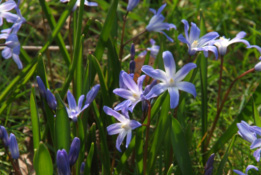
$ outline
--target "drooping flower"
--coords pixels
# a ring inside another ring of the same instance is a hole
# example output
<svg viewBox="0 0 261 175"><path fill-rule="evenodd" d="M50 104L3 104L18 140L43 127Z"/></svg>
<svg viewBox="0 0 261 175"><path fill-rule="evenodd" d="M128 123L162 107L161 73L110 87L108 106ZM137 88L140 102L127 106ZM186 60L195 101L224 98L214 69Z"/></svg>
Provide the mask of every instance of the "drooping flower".
<svg viewBox="0 0 261 175"><path fill-rule="evenodd" d="M146 55L148 50L149 52L150 50L150 55L154 58L156 58L160 49L160 46L156 45L156 44L155 40L151 39L150 38L150 42L152 46L153 47L148 48L144 51L139 54L140 57L142 57Z"/></svg>
<svg viewBox="0 0 261 175"><path fill-rule="evenodd" d="M195 23L191 22L191 27L190 32L188 35L189 26L188 22L186 20L182 20L182 21L184 25L185 38L181 33L178 37L179 40L184 43L187 44L188 48L188 52L190 55L194 55L196 52L200 51L204 51L204 54L206 58L208 55L208 51L210 51L214 53L217 60L218 56L218 52L216 47L212 45L209 45L211 42L212 41L218 37L220 35L216 32L211 32L201 37L200 36L200 30L196 25Z"/></svg>
<svg viewBox="0 0 261 175"><path fill-rule="evenodd" d="M240 42L244 43L247 47L250 46L249 42L241 38L244 38L246 34L246 33L242 31L240 32L236 35L236 37L231 40L224 37L225 36L218 38L220 39L216 40L213 41L214 45L218 48L220 55L224 56L226 54L227 48L230 45L234 43L236 43Z"/></svg>
<svg viewBox="0 0 261 175"><path fill-rule="evenodd" d="M127 136L126 141L126 148L127 148L131 140L132 136L132 130L136 129L136 128L141 126L142 125L138 122L134 120L130 120L127 109L123 109L121 114L114 110L106 106L104 106L103 109L106 114L112 116L118 120L120 122L111 125L107 127L107 131L109 135L112 135L119 134L116 141L116 147L121 153L121 151L120 147L125 137Z"/></svg>
<svg viewBox="0 0 261 175"><path fill-rule="evenodd" d="M63 150L58 150L57 152L56 161L57 165L58 175L69 175L71 174L70 169L69 161L68 156L66 150L62 149Z"/></svg>
<svg viewBox="0 0 261 175"><path fill-rule="evenodd" d="M26 22L26 19L23 17L19 8L20 2L20 0L18 0L17 4L15 8L15 9L17 13L17 18L14 22L13 26L12 27L12 33L17 33L20 28L21 28L22 24Z"/></svg>
<svg viewBox="0 0 261 175"><path fill-rule="evenodd" d="M74 97L70 91L68 89L67 95L67 99L69 107L70 108L67 108L68 117L72 119L75 122L77 122L77 118L80 113L86 109L89 105L90 104L85 104L82 108L83 101L85 97L84 95L81 95L78 100L78 104L77 106L76 101Z"/></svg>
<svg viewBox="0 0 261 175"><path fill-rule="evenodd" d="M146 26L146 30L150 32L152 31L157 32L159 32L165 35L169 41L173 42L173 39L168 36L163 30L170 30L172 28L176 29L176 26L174 24L168 23L163 22L165 18L161 13L166 6L166 4L163 4L156 12L156 10L151 8L150 10L154 15L149 22L150 23Z"/></svg>
<svg viewBox="0 0 261 175"><path fill-rule="evenodd" d="M16 5L15 1L11 0L5 2L1 4L0 5L0 26L2 26L3 22L3 18L5 18L7 22L14 23L17 19L18 18L17 15L10 13L9 11L15 8L16 6Z"/></svg>
<svg viewBox="0 0 261 175"><path fill-rule="evenodd" d="M153 98L159 95L165 91L168 90L168 91L170 95L170 105L172 109L176 107L178 105L179 99L179 90L181 90L189 93L196 97L196 91L195 86L191 83L182 81L191 70L197 67L195 63L189 63L185 65L177 72L176 71L176 67L174 59L172 55L169 51L165 51L164 53L163 51L163 58L164 62L165 72L159 69L153 69L151 66L145 65L142 67L142 71L149 76L157 80L160 80L161 82L153 87L149 93L146 96L147 99Z"/></svg>
<svg viewBox="0 0 261 175"><path fill-rule="evenodd" d="M248 171L251 169L256 169L254 170L258 171L258 168L256 166L252 165L248 165L244 174L242 171L237 170L233 170L236 174L241 175L247 175Z"/></svg>
<svg viewBox="0 0 261 175"><path fill-rule="evenodd" d="M144 97L142 88L143 82L146 76L144 75L140 76L137 81L137 85L135 82L132 77L128 74L126 72L122 71L122 80L126 88L117 88L112 92L119 96L125 99L127 99L126 100L122 102L115 107L115 110L121 110L126 107L132 112L137 103L141 101L146 100Z"/></svg>
<svg viewBox="0 0 261 175"><path fill-rule="evenodd" d="M14 134L12 133L10 134L9 143L9 150L13 159L18 159L19 157L19 150L16 138Z"/></svg>
<svg viewBox="0 0 261 175"><path fill-rule="evenodd" d="M75 137L72 142L70 148L69 152L69 156L68 157L70 166L73 166L76 162L78 158L80 150L80 139L77 137Z"/></svg>
<svg viewBox="0 0 261 175"><path fill-rule="evenodd" d="M133 9L134 8L138 5L139 1L140 0L129 0L128 2L127 11L132 11Z"/></svg>
<svg viewBox="0 0 261 175"><path fill-rule="evenodd" d="M88 0L84 0L84 5L89 6L97 6L99 5L95 2L89 2ZM77 0L72 10L73 11L75 11L77 7L81 6L80 5L81 0ZM69 0L60 0L60 2L65 3L71 1Z"/></svg>
<svg viewBox="0 0 261 175"><path fill-rule="evenodd" d="M5 44L6 46L2 52L2 54L3 58L8 59L12 57L16 64L17 64L18 68L18 69L22 69L23 67L22 63L19 57L20 51L20 45L17 35L15 33L11 33L6 39L6 40Z"/></svg>
<svg viewBox="0 0 261 175"><path fill-rule="evenodd" d="M248 125L249 124L244 121L241 121L241 123L237 123L237 126L239 130L238 129L238 133L242 138L251 143L255 140L256 140L257 136L256 138L256 133L252 128L252 126Z"/></svg>

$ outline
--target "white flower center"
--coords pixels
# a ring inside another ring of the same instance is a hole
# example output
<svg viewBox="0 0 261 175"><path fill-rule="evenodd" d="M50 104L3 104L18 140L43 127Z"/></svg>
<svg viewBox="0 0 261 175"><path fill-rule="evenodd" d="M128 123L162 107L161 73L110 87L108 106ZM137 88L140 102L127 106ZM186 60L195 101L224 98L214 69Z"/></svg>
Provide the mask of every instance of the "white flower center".
<svg viewBox="0 0 261 175"><path fill-rule="evenodd" d="M121 125L121 128L125 129L126 131L131 129L131 126L130 128L129 123L125 123Z"/></svg>
<svg viewBox="0 0 261 175"><path fill-rule="evenodd" d="M175 86L175 82L173 78L170 78L169 82L168 83L170 87L171 87Z"/></svg>
<svg viewBox="0 0 261 175"><path fill-rule="evenodd" d="M198 45L198 40L197 40L193 41L193 42L191 46L192 48L196 48Z"/></svg>

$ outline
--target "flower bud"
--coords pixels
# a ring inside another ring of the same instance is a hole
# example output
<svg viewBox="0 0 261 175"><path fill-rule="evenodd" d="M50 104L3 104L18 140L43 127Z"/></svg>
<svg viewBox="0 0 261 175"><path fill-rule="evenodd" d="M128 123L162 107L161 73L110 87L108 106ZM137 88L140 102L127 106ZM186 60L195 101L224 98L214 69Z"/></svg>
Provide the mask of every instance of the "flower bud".
<svg viewBox="0 0 261 175"><path fill-rule="evenodd" d="M44 98L46 97L46 88L43 82L39 76L36 76L36 78L39 90L40 95Z"/></svg>
<svg viewBox="0 0 261 175"><path fill-rule="evenodd" d="M100 88L100 85L98 84L96 85L88 92L86 96L86 100L85 104L88 104L92 102L96 96Z"/></svg>
<svg viewBox="0 0 261 175"><path fill-rule="evenodd" d="M139 1L140 0L129 0L128 2L127 11L132 11L133 9L134 8L138 5Z"/></svg>
<svg viewBox="0 0 261 175"><path fill-rule="evenodd" d="M51 109L56 110L57 104L57 102L54 96L49 89L47 89L46 94L46 99L48 104Z"/></svg>
<svg viewBox="0 0 261 175"><path fill-rule="evenodd" d="M8 148L9 142L9 137L7 132L4 126L0 126L0 137L2 140L6 148L7 146Z"/></svg>
<svg viewBox="0 0 261 175"><path fill-rule="evenodd" d="M56 164L57 162L58 175L70 175L70 167L67 153L64 149L63 150L59 150L57 151Z"/></svg>
<svg viewBox="0 0 261 175"><path fill-rule="evenodd" d="M85 163L86 162L82 162L80 169L80 175L84 175Z"/></svg>
<svg viewBox="0 0 261 175"><path fill-rule="evenodd" d="M130 52L131 58L130 56L131 60L134 60L135 56L135 46L133 42L131 46Z"/></svg>
<svg viewBox="0 0 261 175"><path fill-rule="evenodd" d="M74 165L78 158L78 157L80 150L80 139L77 137L75 137L72 142L71 145L69 152L69 160L70 166Z"/></svg>
<svg viewBox="0 0 261 175"><path fill-rule="evenodd" d="M132 60L131 59L129 68L130 70L130 74L134 73L135 72L135 68L136 64L134 60Z"/></svg>
<svg viewBox="0 0 261 175"><path fill-rule="evenodd" d="M255 71L261 71L261 62L260 62L256 64L254 68L255 68Z"/></svg>
<svg viewBox="0 0 261 175"><path fill-rule="evenodd" d="M11 133L10 135L9 146L9 150L11 154L11 157L14 159L18 159L19 157L19 150L17 142L15 135Z"/></svg>

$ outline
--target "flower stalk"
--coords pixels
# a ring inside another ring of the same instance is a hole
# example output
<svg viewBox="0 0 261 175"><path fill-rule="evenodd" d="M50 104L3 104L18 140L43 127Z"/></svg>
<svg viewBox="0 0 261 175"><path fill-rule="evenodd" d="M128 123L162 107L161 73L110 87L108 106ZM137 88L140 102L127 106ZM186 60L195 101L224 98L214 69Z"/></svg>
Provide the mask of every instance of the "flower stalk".
<svg viewBox="0 0 261 175"><path fill-rule="evenodd" d="M129 11L127 11L123 18L123 24L121 38L120 51L119 56L120 62L121 62L123 54L123 50L124 46L123 42L125 31L125 27L127 19L127 14L128 16Z"/></svg>
<svg viewBox="0 0 261 175"><path fill-rule="evenodd" d="M217 111L218 111L220 103L221 89L222 83L222 79L223 65L223 60L224 62L223 57L221 54L220 59L221 59L220 68L220 75L218 83L219 83L218 93L217 100Z"/></svg>
<svg viewBox="0 0 261 175"><path fill-rule="evenodd" d="M146 175L147 165L147 158L148 150L149 134L150 125L151 111L151 104L149 100L146 101L148 105L148 118L146 126L146 138L144 150L143 165L144 169L143 170L143 174Z"/></svg>
<svg viewBox="0 0 261 175"><path fill-rule="evenodd" d="M220 107L219 107L213 123L206 142L206 149L208 146L216 126L218 120L220 116L220 114L223 108L229 94L232 88L236 81L248 74L251 73L253 73L255 70L255 68L253 68L245 72L240 75L232 82L227 90L225 95L221 103Z"/></svg>

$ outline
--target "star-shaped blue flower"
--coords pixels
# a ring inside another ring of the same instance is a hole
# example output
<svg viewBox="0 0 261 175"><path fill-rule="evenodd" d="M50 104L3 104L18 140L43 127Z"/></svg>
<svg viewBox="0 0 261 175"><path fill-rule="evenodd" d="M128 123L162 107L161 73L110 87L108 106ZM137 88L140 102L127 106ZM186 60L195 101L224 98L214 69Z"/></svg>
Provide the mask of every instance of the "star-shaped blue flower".
<svg viewBox="0 0 261 175"><path fill-rule="evenodd" d="M204 51L204 54L206 58L208 55L208 51L210 51L214 53L217 60L218 56L218 52L216 47L208 44L212 43L210 42L212 41L218 37L220 35L216 32L211 32L201 37L200 36L200 30L196 25L195 23L191 22L191 27L189 35L188 36L189 25L187 21L186 20L182 20L182 21L184 25L185 37L181 34L178 37L179 40L184 43L187 44L188 48L188 52L190 55L194 55L196 52L200 51Z"/></svg>
<svg viewBox="0 0 261 175"><path fill-rule="evenodd" d="M108 126L107 129L108 134L111 135L119 134L116 141L116 147L121 153L121 151L120 147L125 137L127 136L126 143L126 148L127 148L131 140L132 136L132 130L136 129L136 128L141 126L141 123L138 122L134 120L130 120L127 109L122 110L123 115L114 110L106 106L104 106L103 109L106 114L112 116L118 120L120 122Z"/></svg>
<svg viewBox="0 0 261 175"><path fill-rule="evenodd" d="M161 13L166 6L166 4L163 4L156 12L156 10L151 8L150 10L154 15L149 22L150 23L146 26L146 30L149 31L159 32L165 35L169 41L173 42L173 39L168 36L163 30L170 30L172 28L176 29L176 26L174 24L168 23L163 22L165 18Z"/></svg>
<svg viewBox="0 0 261 175"><path fill-rule="evenodd" d="M167 89L170 95L170 105L172 109L176 107L178 105L179 99L179 90L185 91L191 94L195 97L196 97L196 91L195 86L191 83L182 81L191 70L197 67L195 63L189 63L185 65L177 72L176 71L176 67L174 59L170 51L167 51L163 52L163 58L164 62L165 72L159 69L154 69L150 66L146 65L142 67L142 71L146 74L155 79L160 81L162 82L154 86L151 90L146 96L147 100L148 99L155 97L166 91Z"/></svg>

